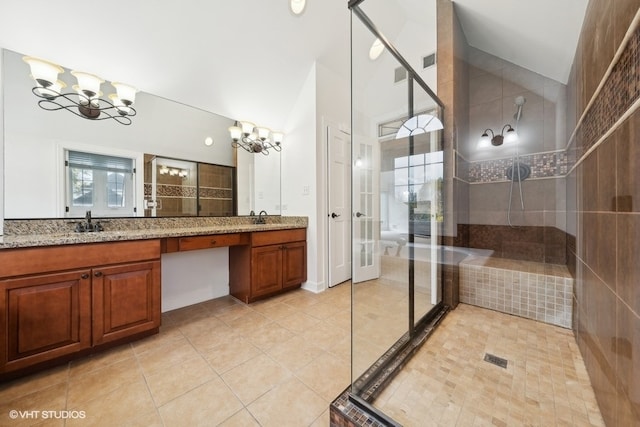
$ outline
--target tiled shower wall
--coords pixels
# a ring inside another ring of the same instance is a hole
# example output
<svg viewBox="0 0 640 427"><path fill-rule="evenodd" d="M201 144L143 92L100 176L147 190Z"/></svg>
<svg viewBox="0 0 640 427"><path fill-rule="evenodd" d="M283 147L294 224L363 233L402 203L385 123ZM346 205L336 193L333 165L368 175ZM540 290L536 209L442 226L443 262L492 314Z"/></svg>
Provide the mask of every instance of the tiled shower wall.
<svg viewBox="0 0 640 427"><path fill-rule="evenodd" d="M640 190L640 111L634 108L640 98L640 31L632 22L640 7L639 0L590 0L568 86L567 123L570 130L575 129L568 151L570 166L574 166L567 178L567 197L568 265L575 277L573 328L607 426L623 426L640 425L640 304Z"/></svg>

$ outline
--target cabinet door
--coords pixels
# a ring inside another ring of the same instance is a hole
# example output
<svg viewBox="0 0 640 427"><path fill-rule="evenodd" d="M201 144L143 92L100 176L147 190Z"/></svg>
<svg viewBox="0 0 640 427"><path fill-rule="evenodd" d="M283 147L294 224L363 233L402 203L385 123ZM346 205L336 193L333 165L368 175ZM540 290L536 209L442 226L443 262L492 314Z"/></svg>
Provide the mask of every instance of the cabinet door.
<svg viewBox="0 0 640 427"><path fill-rule="evenodd" d="M283 260L282 264L283 284L283 288L295 287L306 281L307 277L306 264L306 242L297 242L293 243L289 243L283 246Z"/></svg>
<svg viewBox="0 0 640 427"><path fill-rule="evenodd" d="M91 347L91 307L90 270L31 276L25 278L0 280L0 307L3 314L0 318L0 326L2 330L0 372L11 371L73 353Z"/></svg>
<svg viewBox="0 0 640 427"><path fill-rule="evenodd" d="M161 307L160 302L160 261L154 261L119 265L93 269L92 297L93 317L93 345L114 341L128 336L158 328L160 324Z"/></svg>
<svg viewBox="0 0 640 427"><path fill-rule="evenodd" d="M280 245L273 245L269 246L258 247L252 249L251 284L251 298L265 295L282 290L282 271L281 267L282 261L282 250Z"/></svg>

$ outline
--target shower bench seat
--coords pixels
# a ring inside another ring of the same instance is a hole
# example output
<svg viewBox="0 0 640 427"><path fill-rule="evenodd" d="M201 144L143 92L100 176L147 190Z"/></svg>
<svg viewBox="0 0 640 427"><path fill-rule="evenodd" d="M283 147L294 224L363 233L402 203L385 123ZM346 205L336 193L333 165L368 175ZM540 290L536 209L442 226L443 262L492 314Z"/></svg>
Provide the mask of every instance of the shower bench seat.
<svg viewBox="0 0 640 427"><path fill-rule="evenodd" d="M571 329L572 315L572 296L574 280L565 265L559 265L501 258L471 255L460 262L460 298L461 302L531 319Z"/></svg>

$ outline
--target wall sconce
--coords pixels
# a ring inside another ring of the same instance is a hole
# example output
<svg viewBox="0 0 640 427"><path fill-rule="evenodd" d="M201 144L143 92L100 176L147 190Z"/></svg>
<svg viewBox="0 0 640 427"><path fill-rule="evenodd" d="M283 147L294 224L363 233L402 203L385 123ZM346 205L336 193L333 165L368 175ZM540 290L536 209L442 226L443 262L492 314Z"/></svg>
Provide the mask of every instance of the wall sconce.
<svg viewBox="0 0 640 427"><path fill-rule="evenodd" d="M516 142L518 140L518 136L516 132L510 124L506 124L502 129L500 134L496 134L490 129L486 129L481 136L477 146L479 148L487 148L491 145L495 146L499 146L503 144L503 142L508 143ZM490 133L491 137L487 134Z"/></svg>
<svg viewBox="0 0 640 427"><path fill-rule="evenodd" d="M240 147L251 153L261 153L268 156L270 149L280 152L282 148L281 145L283 138L283 133L274 131L263 127L256 127L253 123L242 121L236 123L236 126L229 127L229 131L232 139L232 146L236 147Z"/></svg>
<svg viewBox="0 0 640 427"><path fill-rule="evenodd" d="M40 98L38 105L45 110L52 111L64 109L85 119L98 120L113 119L122 125L131 125L131 117L136 116L136 111L132 106L135 101L135 95L137 91L134 87L121 83L111 82L117 93L108 95L109 101L100 97L104 94L99 89L104 80L92 74L78 71L70 71L77 80L78 84L71 87L75 92L61 93L67 84L58 79L58 74L64 73L64 68L45 60L27 56L22 59L30 66L31 76L36 81L36 86L32 88L33 94Z"/></svg>

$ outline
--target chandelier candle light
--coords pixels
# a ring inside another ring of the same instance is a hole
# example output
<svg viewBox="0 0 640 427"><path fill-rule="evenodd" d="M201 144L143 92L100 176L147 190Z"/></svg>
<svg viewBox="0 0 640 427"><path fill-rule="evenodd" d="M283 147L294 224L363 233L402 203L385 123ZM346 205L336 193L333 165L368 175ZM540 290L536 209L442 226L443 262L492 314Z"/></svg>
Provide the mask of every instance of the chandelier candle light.
<svg viewBox="0 0 640 427"><path fill-rule="evenodd" d="M111 85L115 88L116 93L108 95L109 101L100 97L104 94L100 91L100 85L105 81L97 76L85 72L71 71L72 75L77 79L78 84L71 87L75 92L62 93L67 84L58 79L58 74L65 73L63 68L51 62L37 58L27 56L22 59L31 67L31 77L36 81L36 86L32 88L32 92L39 98L38 105L45 110L52 111L64 109L86 119L97 120L113 119L122 125L128 125L132 122L130 118L136 115L136 111L132 106L135 101L135 95L137 91L134 87L122 83L112 82Z"/></svg>
<svg viewBox="0 0 640 427"><path fill-rule="evenodd" d="M263 127L256 127L252 122L240 121L234 126L229 127L229 131L232 139L232 146L242 148L251 153L261 153L268 156L270 148L280 153L282 148L281 145L283 138L283 133L274 131Z"/></svg>

